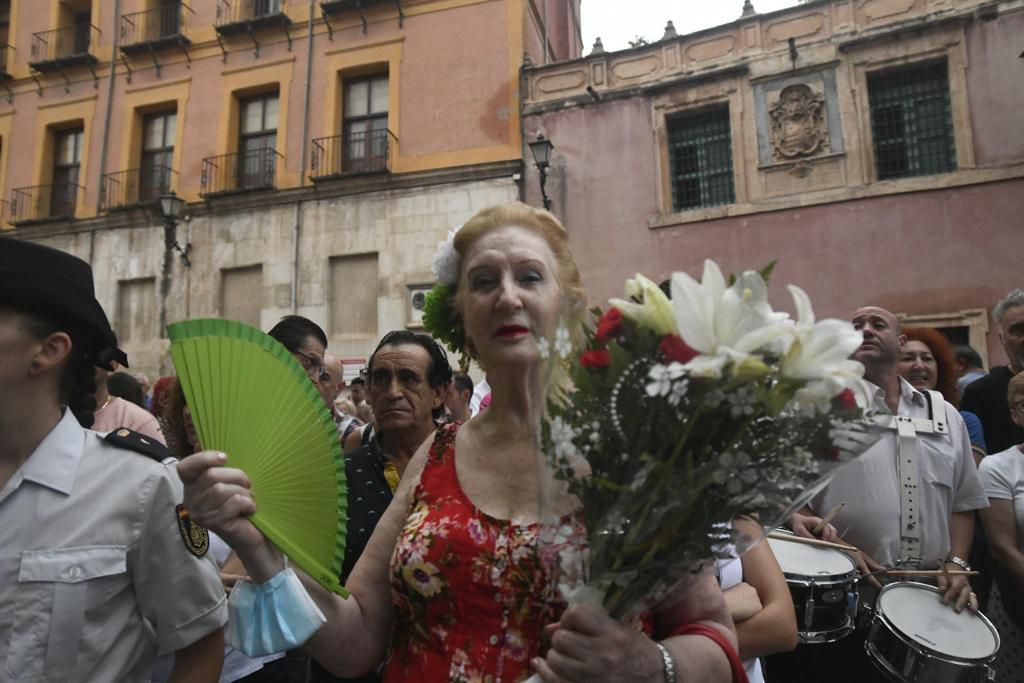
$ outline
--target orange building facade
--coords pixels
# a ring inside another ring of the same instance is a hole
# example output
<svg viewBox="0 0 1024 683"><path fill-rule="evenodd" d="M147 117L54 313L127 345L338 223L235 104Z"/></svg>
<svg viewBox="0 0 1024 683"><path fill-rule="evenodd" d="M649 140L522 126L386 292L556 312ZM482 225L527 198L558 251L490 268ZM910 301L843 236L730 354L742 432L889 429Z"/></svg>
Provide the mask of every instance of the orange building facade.
<svg viewBox="0 0 1024 683"><path fill-rule="evenodd" d="M364 358L384 331L418 324L418 294L431 285L430 258L446 232L484 206L521 197L520 69L525 62L541 64L580 55L579 0L205 0L185 3L162 0L13 0L0 3L0 41L7 30L0 90L0 187L7 233L59 247L85 258L94 266L99 296L136 368L152 372L168 372L163 325L178 319L211 315L238 319L267 329L284 313L306 314L328 330L331 351L342 357ZM172 231L159 213L159 198L173 193L187 202Z"/></svg>

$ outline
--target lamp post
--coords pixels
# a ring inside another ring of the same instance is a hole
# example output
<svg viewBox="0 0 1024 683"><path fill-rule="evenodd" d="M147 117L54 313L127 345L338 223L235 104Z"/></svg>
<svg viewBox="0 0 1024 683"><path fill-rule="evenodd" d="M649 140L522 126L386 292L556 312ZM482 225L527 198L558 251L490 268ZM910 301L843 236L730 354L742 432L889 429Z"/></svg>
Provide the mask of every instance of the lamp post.
<svg viewBox="0 0 1024 683"><path fill-rule="evenodd" d="M176 229L178 221L186 203L171 190L159 196L158 202L161 216L164 220L165 240L165 246L168 251L173 250L180 254L186 267L191 265L188 255L191 246L188 242L183 248L176 240Z"/></svg>
<svg viewBox="0 0 1024 683"><path fill-rule="evenodd" d="M554 147L552 143L542 134L538 134L537 140L528 143L534 158L535 165L539 172L540 176L540 187L542 195L542 199L545 210L550 210L552 202L546 193L547 170L550 165L551 153Z"/></svg>

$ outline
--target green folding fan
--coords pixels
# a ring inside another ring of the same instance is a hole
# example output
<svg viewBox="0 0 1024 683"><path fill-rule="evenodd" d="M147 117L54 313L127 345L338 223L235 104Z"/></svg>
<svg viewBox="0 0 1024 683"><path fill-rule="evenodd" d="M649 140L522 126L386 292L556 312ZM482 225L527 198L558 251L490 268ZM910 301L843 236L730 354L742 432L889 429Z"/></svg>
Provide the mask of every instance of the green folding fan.
<svg viewBox="0 0 1024 683"><path fill-rule="evenodd" d="M345 467L335 423L306 372L282 344L254 327L223 319L197 319L169 325L170 352L203 448L228 453L228 465L242 469L249 477L258 509L250 520L301 569L330 591L347 596L339 581L345 549L347 514Z"/></svg>

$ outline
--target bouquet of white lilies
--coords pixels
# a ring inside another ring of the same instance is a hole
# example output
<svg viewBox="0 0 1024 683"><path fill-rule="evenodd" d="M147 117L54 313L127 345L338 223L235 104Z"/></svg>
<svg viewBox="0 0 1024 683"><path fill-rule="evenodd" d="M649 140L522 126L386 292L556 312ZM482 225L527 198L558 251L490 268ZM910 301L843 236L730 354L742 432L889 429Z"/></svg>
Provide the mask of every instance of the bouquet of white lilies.
<svg viewBox="0 0 1024 683"><path fill-rule="evenodd" d="M555 475L548 490L541 556L568 602L603 604L615 618L629 619L665 598L680 580L705 562L744 549L753 539L737 539L730 523L739 516L751 516L770 528L805 501L836 465L860 453L873 441L859 405L870 404L862 365L848 359L863 338L847 321L816 320L807 294L791 285L798 319L770 308L763 274L746 271L729 284L714 261L707 261L700 282L681 272L671 278L671 299L641 274L626 283L626 300L612 299L607 313L595 309L596 328L587 332L587 348L580 356L564 358L572 383L550 401L542 429L544 454ZM576 509L574 515L558 515L566 509Z"/></svg>

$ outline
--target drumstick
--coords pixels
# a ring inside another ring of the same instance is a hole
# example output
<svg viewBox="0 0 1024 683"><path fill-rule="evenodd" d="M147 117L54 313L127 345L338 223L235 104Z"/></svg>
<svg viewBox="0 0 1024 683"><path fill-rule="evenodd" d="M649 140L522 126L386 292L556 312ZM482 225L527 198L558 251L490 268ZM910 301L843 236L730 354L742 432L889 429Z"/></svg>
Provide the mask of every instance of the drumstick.
<svg viewBox="0 0 1024 683"><path fill-rule="evenodd" d="M953 570L900 570L888 569L875 572L871 574L885 574L889 576L918 576L923 577L946 576L976 576L981 572L975 571Z"/></svg>
<svg viewBox="0 0 1024 683"><path fill-rule="evenodd" d="M828 524L830 524L840 511L845 505L845 501L842 501L826 514L824 518L817 524L813 530L814 535L822 532Z"/></svg>
<svg viewBox="0 0 1024 683"><path fill-rule="evenodd" d="M773 539L822 547L837 549L849 552L856 552L858 549L852 546L815 539L802 537L774 532L769 532L766 537Z"/></svg>

